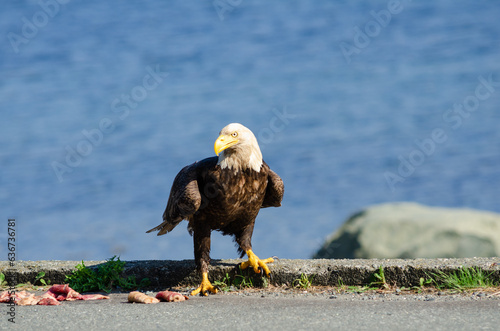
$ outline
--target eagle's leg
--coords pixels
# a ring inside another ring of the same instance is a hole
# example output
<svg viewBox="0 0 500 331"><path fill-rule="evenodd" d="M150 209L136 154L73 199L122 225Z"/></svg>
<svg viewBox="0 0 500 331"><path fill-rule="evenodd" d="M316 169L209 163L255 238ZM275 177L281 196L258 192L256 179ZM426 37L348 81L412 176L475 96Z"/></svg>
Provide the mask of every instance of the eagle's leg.
<svg viewBox="0 0 500 331"><path fill-rule="evenodd" d="M198 269L202 274L202 281L199 287L191 292L192 297L199 294L207 296L209 292L213 293L217 293L217 289L211 284L208 278L208 267L210 259L209 252L210 254L210 230L204 229L195 229L193 235L194 245L195 261Z"/></svg>
<svg viewBox="0 0 500 331"><path fill-rule="evenodd" d="M253 224L249 224L249 225L243 228L243 230L235 235L235 239L240 247L240 251L241 253L245 252L248 256L248 260L240 264L241 269L245 269L251 266L256 273L260 273L259 267L265 272L266 276L270 276L270 270L266 263L270 263L274 262L274 258L270 258L262 260L255 255L252 250L251 239L253 231Z"/></svg>

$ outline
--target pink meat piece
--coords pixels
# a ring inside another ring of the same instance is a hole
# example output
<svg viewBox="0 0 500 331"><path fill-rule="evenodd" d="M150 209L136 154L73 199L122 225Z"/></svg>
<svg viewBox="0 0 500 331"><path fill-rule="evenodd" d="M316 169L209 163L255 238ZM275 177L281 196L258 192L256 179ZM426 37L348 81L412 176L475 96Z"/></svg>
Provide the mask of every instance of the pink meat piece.
<svg viewBox="0 0 500 331"><path fill-rule="evenodd" d="M66 300L69 301L78 300L82 300L82 295L70 288L68 284L63 284L61 285L54 285L50 288L49 288L48 292L53 293L56 298L58 301L62 301Z"/></svg>
<svg viewBox="0 0 500 331"><path fill-rule="evenodd" d="M34 297L35 295L25 291L24 289L23 291L15 292L15 295L14 300L17 305L19 301L30 297ZM25 300L28 301L30 300Z"/></svg>
<svg viewBox="0 0 500 331"><path fill-rule="evenodd" d="M167 291L160 291L155 297L161 301L173 302L177 302L184 301L189 299L188 297L177 292Z"/></svg>
<svg viewBox="0 0 500 331"><path fill-rule="evenodd" d="M0 295L0 302L5 303L6 303L10 302L10 298L9 291L3 291Z"/></svg>
<svg viewBox="0 0 500 331"><path fill-rule="evenodd" d="M55 298L51 295L46 293L38 298L40 298L40 299L37 303L37 305L60 305L60 302Z"/></svg>
<svg viewBox="0 0 500 331"><path fill-rule="evenodd" d="M35 297L35 294L29 294L29 295L21 297L17 300L16 299L16 304L19 305L35 305L38 303L39 299L38 297Z"/></svg>
<svg viewBox="0 0 500 331"><path fill-rule="evenodd" d="M43 296L36 296L33 294L29 294L29 295L21 299L15 304L20 305L60 305L60 304L53 296L46 294L41 295Z"/></svg>
<svg viewBox="0 0 500 331"><path fill-rule="evenodd" d="M33 299L35 296L35 294L30 294L30 293L23 290L24 291L15 292L15 295L10 295L9 291L5 291L0 294L0 302L9 303L11 300L12 297L17 305L21 300L24 300L23 303L29 302L33 301Z"/></svg>
<svg viewBox="0 0 500 331"><path fill-rule="evenodd" d="M36 296L33 294L25 291L15 292L15 303L19 305L60 305L59 301L90 300L109 299L109 296L105 296L100 294L94 294L82 295L72 289L66 284L62 284L60 285L53 285L47 292L40 296ZM0 302L8 303L11 299L10 291L5 291L0 294Z"/></svg>

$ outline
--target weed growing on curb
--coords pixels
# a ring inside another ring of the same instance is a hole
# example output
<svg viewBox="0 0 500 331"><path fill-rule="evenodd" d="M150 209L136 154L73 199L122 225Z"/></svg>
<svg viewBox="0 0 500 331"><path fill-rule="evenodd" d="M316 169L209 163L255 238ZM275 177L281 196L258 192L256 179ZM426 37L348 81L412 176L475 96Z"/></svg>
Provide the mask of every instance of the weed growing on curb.
<svg viewBox="0 0 500 331"><path fill-rule="evenodd" d="M231 280L228 273L226 273L225 277L221 280L217 280L213 282L213 285L219 288L221 291L226 292L227 292L231 290Z"/></svg>
<svg viewBox="0 0 500 331"><path fill-rule="evenodd" d="M50 280L45 281L47 280L44 279L46 273L42 271L37 274L32 284L31 282L15 284L14 286L16 289L25 288L37 290L38 288L36 285L37 281L38 282L42 285L38 287L45 287L50 286ZM5 275L2 273L0 273L0 288L3 288L8 287L8 283L5 279Z"/></svg>
<svg viewBox="0 0 500 331"><path fill-rule="evenodd" d="M233 282L233 285L239 288L252 287L254 286L252 278L248 276L240 275L235 275L235 278Z"/></svg>
<svg viewBox="0 0 500 331"><path fill-rule="evenodd" d="M44 280L45 274L46 273L42 271L38 273L33 283L35 286L36 284L36 282L39 281L43 286L47 286L51 284L50 280Z"/></svg>
<svg viewBox="0 0 500 331"><path fill-rule="evenodd" d="M384 289L388 289L391 287L390 286L387 282L385 276L383 266L379 266L379 271L374 273L373 275L374 281L372 281L369 285L369 287L373 287L373 286Z"/></svg>
<svg viewBox="0 0 500 331"><path fill-rule="evenodd" d="M500 284L494 282L490 277L493 272L489 273L484 272L482 269L475 267L469 268L462 268L456 272L448 274L441 271L432 274L432 281L438 290L446 289L458 291L463 291L476 288L492 287L500 285Z"/></svg>
<svg viewBox="0 0 500 331"><path fill-rule="evenodd" d="M250 271L243 270L239 267L239 274L235 274L233 279L228 273L220 280L213 281L213 285L217 286L220 290L226 292L231 291L235 289L239 289L257 287L268 288L269 284L267 277L262 277L259 279L255 279L250 276Z"/></svg>
<svg viewBox="0 0 500 331"><path fill-rule="evenodd" d="M350 293L358 293L358 294L366 292L372 290L377 290L377 288L373 288L369 286L351 285L345 285L342 279L340 278L339 278L337 287L339 288L339 293L345 292Z"/></svg>
<svg viewBox="0 0 500 331"><path fill-rule="evenodd" d="M302 289L307 289L313 284L311 283L313 276L311 276L311 280L310 280L308 276L303 273L302 272L300 279L295 279L292 285L294 286L292 287L298 287Z"/></svg>
<svg viewBox="0 0 500 331"><path fill-rule="evenodd" d="M415 290L419 293L422 293L425 289L426 287L430 286L433 282L433 280L428 278L429 279L426 279L422 277L420 277L419 282L419 286L415 286L411 287L411 290Z"/></svg>
<svg viewBox="0 0 500 331"><path fill-rule="evenodd" d="M5 275L2 273L0 273L0 287L8 286L7 285L7 281L5 281Z"/></svg>
<svg viewBox="0 0 500 331"><path fill-rule="evenodd" d="M144 278L138 285L135 276L122 277L120 276L124 269L125 262L120 261L119 257L114 256L105 263L97 267L97 271L90 269L85 266L83 261L75 267L77 269L70 275L66 276L66 282L75 290L79 292L104 291L108 293L114 288L126 290L133 290L142 287L148 286L150 282L148 278Z"/></svg>

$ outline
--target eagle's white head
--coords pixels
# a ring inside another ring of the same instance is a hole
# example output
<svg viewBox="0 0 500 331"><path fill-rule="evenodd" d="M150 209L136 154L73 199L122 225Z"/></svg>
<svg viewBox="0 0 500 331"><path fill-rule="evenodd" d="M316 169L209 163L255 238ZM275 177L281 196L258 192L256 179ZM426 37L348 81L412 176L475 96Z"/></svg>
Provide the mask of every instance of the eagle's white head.
<svg viewBox="0 0 500 331"><path fill-rule="evenodd" d="M232 171L244 170L250 168L258 172L260 171L263 162L262 159L262 155L256 138L251 130L238 123L231 123L222 129L219 136L215 142L214 147L215 152L219 157L218 163L222 169L227 168L234 170Z"/></svg>

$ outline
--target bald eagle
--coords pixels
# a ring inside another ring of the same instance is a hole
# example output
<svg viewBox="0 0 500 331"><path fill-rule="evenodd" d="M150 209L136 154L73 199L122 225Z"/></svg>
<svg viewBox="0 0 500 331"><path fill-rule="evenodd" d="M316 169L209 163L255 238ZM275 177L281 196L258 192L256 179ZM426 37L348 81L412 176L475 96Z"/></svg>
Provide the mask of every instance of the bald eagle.
<svg viewBox="0 0 500 331"><path fill-rule="evenodd" d="M195 264L202 276L201 285L190 295L217 293L217 289L208 281L208 267L210 260L210 238L212 230L220 231L224 235L233 235L241 258L246 253L249 259L241 264L242 270L251 267L258 274L261 268L268 277L271 272L266 264L274 262L273 258L261 260L252 251L251 239L255 220L261 208L281 206L284 190L283 180L264 162L256 137L247 127L237 123L231 123L222 129L214 145L216 156L207 158L184 167L175 177L161 224L146 232L159 231L157 235L162 235L171 231L183 220L188 220L188 232L193 235Z"/></svg>

